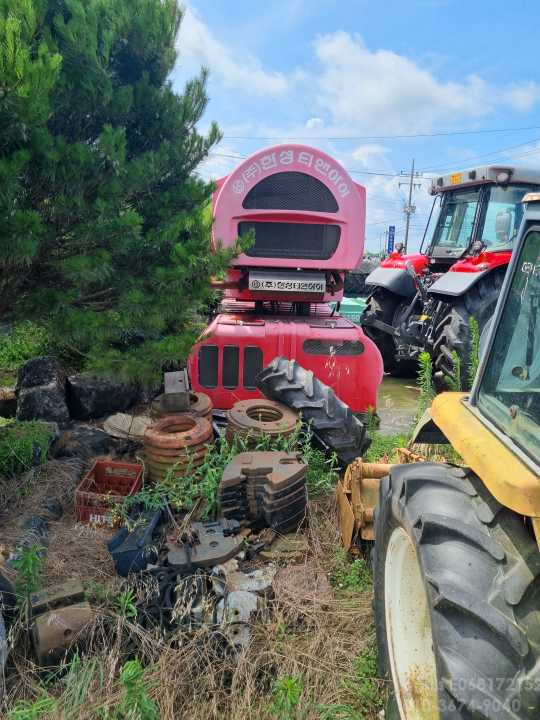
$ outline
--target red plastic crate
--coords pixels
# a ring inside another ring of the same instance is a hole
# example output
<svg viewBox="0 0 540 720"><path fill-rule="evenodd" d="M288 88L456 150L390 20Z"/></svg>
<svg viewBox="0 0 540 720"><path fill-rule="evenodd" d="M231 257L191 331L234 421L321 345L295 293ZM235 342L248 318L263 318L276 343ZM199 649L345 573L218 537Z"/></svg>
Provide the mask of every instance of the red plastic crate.
<svg viewBox="0 0 540 720"><path fill-rule="evenodd" d="M143 465L136 463L124 463L107 460L97 460L78 486L75 493L75 512L78 521L93 525L103 525L114 526L113 512L114 506L120 504L125 497L136 494L142 488L143 472Z"/></svg>

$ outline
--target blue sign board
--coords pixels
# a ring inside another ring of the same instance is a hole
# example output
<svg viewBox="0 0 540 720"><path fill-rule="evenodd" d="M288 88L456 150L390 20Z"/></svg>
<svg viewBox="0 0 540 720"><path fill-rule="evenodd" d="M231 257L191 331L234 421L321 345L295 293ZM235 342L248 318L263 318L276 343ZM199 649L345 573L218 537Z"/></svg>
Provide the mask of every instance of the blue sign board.
<svg viewBox="0 0 540 720"><path fill-rule="evenodd" d="M395 234L395 226L391 225L389 226L388 237L388 248L387 246L388 253L393 252L394 248Z"/></svg>

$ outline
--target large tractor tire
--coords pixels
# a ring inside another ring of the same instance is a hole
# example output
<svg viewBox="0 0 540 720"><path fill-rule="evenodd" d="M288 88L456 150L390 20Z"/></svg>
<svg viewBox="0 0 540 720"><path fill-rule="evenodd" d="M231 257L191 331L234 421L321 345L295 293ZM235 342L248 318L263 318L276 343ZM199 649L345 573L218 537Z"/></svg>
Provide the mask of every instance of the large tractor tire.
<svg viewBox="0 0 540 720"><path fill-rule="evenodd" d="M371 318L379 320L389 325L396 326L408 303L403 297L382 288L377 288L368 300L366 308L362 316L362 327L367 336L374 341L382 355L385 372L397 377L416 377L418 365L416 360L398 360L396 342L389 334L370 325L368 320Z"/></svg>
<svg viewBox="0 0 540 720"><path fill-rule="evenodd" d="M363 454L370 444L366 427L352 412L350 408L337 397L332 389L314 377L313 372L305 369L294 360L290 360L284 357L276 357L257 377L256 384L266 397L284 404L300 413L304 421L311 424L312 428L326 445L330 447L344 466Z"/></svg>
<svg viewBox="0 0 540 720"><path fill-rule="evenodd" d="M434 353L434 369L442 372L445 376L457 382L454 354L456 352L460 360L460 385L463 390L468 389L468 379L471 360L471 335L470 318L474 316L481 332L488 321L493 315L498 298L500 294L505 273L500 270L496 270L483 277L465 294L448 305L448 310L435 330Z"/></svg>
<svg viewBox="0 0 540 720"><path fill-rule="evenodd" d="M379 508L376 513L374 563L376 624L381 674L390 677L393 689L386 712L386 720L531 720L540 716L540 555L532 534L522 518L499 504L470 470L440 464L420 463L395 467L381 483Z"/></svg>

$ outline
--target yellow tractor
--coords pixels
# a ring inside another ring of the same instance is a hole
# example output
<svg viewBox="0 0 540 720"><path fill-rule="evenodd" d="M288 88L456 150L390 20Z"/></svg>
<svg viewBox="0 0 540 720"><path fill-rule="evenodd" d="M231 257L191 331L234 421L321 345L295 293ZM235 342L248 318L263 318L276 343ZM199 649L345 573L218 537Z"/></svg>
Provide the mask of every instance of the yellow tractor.
<svg viewBox="0 0 540 720"><path fill-rule="evenodd" d="M478 371L471 393L442 393L432 403L430 423L421 430L417 441L433 440L436 432L458 452L466 466L425 462L393 466L388 476L381 480L375 519L374 571L376 623L381 669L391 688L385 720L540 720L540 193L530 193L524 197L525 211L510 266L490 326L486 329Z"/></svg>

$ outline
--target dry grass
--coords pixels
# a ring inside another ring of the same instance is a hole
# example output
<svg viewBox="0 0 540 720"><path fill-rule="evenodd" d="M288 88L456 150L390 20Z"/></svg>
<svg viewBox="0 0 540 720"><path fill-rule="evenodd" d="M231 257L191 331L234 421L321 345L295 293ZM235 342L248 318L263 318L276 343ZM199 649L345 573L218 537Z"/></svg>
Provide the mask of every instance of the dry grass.
<svg viewBox="0 0 540 720"><path fill-rule="evenodd" d="M40 716L75 720L96 719L105 708L113 708L122 696L119 675L123 662L136 655L147 668L150 691L163 720L182 718L239 720L274 717L269 710L274 684L279 677L301 677L303 692L293 717L309 720L322 717L320 707L348 706L353 714L324 716L339 718L376 718L377 705L358 691L358 676L354 669L354 661L373 640L371 593L334 593L326 580L335 568L339 543L336 509L333 498L311 502L308 553L298 565L298 572L308 571L320 579L321 593L291 589L271 599L252 627L252 642L241 654L228 653L211 628L204 626L192 631L180 631L165 641L118 616L110 606L99 609L84 652L84 661L75 681L69 673L48 686L47 693L59 700L53 715ZM103 538L91 530L83 531L66 518L52 528L46 578L49 582L75 578L105 580L112 577L112 567L103 546ZM31 654L25 642L19 642L12 656L13 667L8 678L8 697L11 708L18 699L35 699L43 694L43 675L31 660Z"/></svg>

